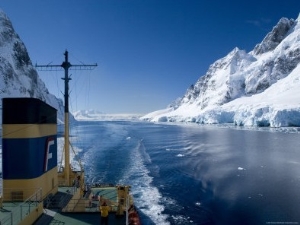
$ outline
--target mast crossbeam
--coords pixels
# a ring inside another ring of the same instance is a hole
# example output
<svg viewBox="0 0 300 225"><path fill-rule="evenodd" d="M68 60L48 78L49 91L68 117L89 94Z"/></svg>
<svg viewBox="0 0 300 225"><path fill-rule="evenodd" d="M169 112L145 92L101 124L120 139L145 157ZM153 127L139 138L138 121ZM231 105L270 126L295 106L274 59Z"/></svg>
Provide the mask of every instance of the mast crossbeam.
<svg viewBox="0 0 300 225"><path fill-rule="evenodd" d="M35 65L36 68L40 71L62 71L64 68L64 66L62 65ZM93 70L96 66L97 68L97 64L85 65L86 64L80 65L74 65L70 64L69 66L69 70Z"/></svg>
<svg viewBox="0 0 300 225"><path fill-rule="evenodd" d="M40 71L61 71L64 69L60 66L62 65L35 65L35 68Z"/></svg>

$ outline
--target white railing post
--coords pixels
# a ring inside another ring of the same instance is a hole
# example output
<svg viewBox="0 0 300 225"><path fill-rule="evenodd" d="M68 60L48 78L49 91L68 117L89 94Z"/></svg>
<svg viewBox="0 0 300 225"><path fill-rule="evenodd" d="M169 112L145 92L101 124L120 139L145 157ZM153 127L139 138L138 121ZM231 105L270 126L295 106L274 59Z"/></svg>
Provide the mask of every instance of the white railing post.
<svg viewBox="0 0 300 225"><path fill-rule="evenodd" d="M20 207L20 222L22 219L22 211L23 209L22 204L18 207Z"/></svg>
<svg viewBox="0 0 300 225"><path fill-rule="evenodd" d="M128 217L129 203L129 198L130 197L126 196L126 207L125 205L126 211L126 225L128 225Z"/></svg>

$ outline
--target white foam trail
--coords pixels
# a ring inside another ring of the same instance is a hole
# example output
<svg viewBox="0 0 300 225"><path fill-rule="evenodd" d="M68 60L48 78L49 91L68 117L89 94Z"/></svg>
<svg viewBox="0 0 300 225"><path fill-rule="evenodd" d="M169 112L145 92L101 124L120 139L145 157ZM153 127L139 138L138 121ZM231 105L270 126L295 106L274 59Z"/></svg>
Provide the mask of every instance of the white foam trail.
<svg viewBox="0 0 300 225"><path fill-rule="evenodd" d="M145 164L152 164L151 159L144 146L141 139L135 148L131 150L130 165L128 171L124 172L124 177L117 183L124 184L130 184L132 188L131 188L134 198L135 204L140 211L151 219L155 224L164 225L169 225L171 224L167 221L168 215L162 213L164 210L163 200L161 195L159 191L156 187L152 186L152 182L153 178L149 175L150 171L146 168ZM58 138L58 148L63 150L63 138ZM62 151L58 151L58 160L61 159ZM91 159L86 158L82 161L87 162ZM126 138L127 141L132 141L132 138ZM96 171L90 171L91 174ZM100 179L97 175L92 177L97 177Z"/></svg>
<svg viewBox="0 0 300 225"><path fill-rule="evenodd" d="M134 197L135 204L139 210L147 216L156 224L165 225L171 224L167 221L168 215L162 213L164 210L164 205L161 205L162 197L159 191L156 187L152 186L152 182L153 178L149 176L149 170L146 168L145 163L151 163L150 157L145 151L142 141L140 141L136 147L132 150L131 155L131 164L128 171L124 175L123 179L118 183L130 183L132 187L131 189ZM148 156L144 159L143 156Z"/></svg>

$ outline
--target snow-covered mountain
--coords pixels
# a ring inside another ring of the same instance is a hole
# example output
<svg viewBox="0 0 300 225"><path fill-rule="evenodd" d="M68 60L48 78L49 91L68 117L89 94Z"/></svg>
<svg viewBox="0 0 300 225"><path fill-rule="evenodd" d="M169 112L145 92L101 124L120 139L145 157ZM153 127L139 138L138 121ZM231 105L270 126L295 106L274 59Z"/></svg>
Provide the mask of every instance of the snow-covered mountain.
<svg viewBox="0 0 300 225"><path fill-rule="evenodd" d="M184 96L176 100L165 109L152 112L141 118L150 121L170 122L174 121L181 122L187 121L207 124L232 123L241 126L268 126L272 127L295 126L300 126L300 18L300 14L297 20L292 19L282 18L274 28L266 36L260 44L256 45L254 49L248 53L235 47L227 56L218 60L210 66L206 74L200 77L196 83L188 88Z"/></svg>
<svg viewBox="0 0 300 225"><path fill-rule="evenodd" d="M43 81L39 77L37 72L33 66L25 46L24 44L14 29L11 22L5 13L0 8L0 95L1 99L5 97L32 97L40 99L46 102L58 110L58 122L60 123L64 121L63 111L64 113L63 105L63 101L50 94ZM2 117L0 121L2 124Z"/></svg>
<svg viewBox="0 0 300 225"><path fill-rule="evenodd" d="M119 120L137 120L142 116L138 114L109 114L101 112L94 110L80 110L78 111L73 113L74 116L76 120L81 121L114 121Z"/></svg>

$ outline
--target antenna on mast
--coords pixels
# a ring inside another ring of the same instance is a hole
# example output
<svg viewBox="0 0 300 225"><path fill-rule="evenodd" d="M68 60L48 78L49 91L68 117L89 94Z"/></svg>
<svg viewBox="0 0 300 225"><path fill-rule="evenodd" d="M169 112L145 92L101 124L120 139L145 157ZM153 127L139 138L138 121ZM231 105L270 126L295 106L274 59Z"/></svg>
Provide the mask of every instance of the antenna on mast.
<svg viewBox="0 0 300 225"><path fill-rule="evenodd" d="M64 181L64 186L71 186L71 181L75 178L76 178L74 174L74 177L71 170L70 161L70 152L69 131L69 82L71 79L69 76L69 70L71 67L78 70L90 70L94 69L97 65L98 64L93 64L87 65L83 64L79 65L73 65L69 62L68 55L68 51L66 50L64 54L65 58L64 62L60 65L37 65L37 63L35 67L39 70L42 71L54 71L63 68L65 72L65 74L63 78L65 86L64 91L64 98L65 104L64 108L65 122L65 130L64 137L65 141L64 145L65 153L65 168L63 172L63 176L62 178Z"/></svg>

